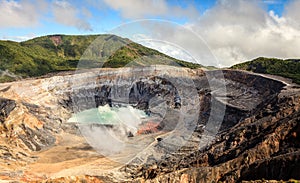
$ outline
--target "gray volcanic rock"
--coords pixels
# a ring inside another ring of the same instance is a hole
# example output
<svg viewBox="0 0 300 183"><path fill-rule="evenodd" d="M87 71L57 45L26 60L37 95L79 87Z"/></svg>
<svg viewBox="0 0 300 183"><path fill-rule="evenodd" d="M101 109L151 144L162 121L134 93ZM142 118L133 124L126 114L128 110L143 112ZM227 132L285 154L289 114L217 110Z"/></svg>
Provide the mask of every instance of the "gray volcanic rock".
<svg viewBox="0 0 300 183"><path fill-rule="evenodd" d="M231 121L229 117L225 117L223 123L225 127L216 137L214 141L206 148L197 150L192 153L181 154L180 151L162 162L158 162L155 169L143 169L141 182L145 179L151 179L147 182L216 182L220 181L231 182L240 182L243 180L257 180L261 179L278 180L300 179L299 175L300 143L298 137L300 133L300 89L296 86L287 86L283 89L283 84L277 81L254 75L247 74L249 73L225 71L225 78L230 79L230 83L238 78L242 78L252 84L259 92L263 97L259 97L260 102L253 108L248 110L234 109L230 104L226 111L226 116L234 115L239 117L238 123ZM243 100L237 101L238 97L232 97L228 102L242 102ZM234 92L235 96L239 96L239 92ZM247 80L252 77L255 81ZM232 77L232 74L239 77ZM269 86L269 89L262 86ZM275 87L270 87L271 83Z"/></svg>
<svg viewBox="0 0 300 183"><path fill-rule="evenodd" d="M3 123L10 113L16 106L16 105L15 101L3 98L0 98L0 123Z"/></svg>

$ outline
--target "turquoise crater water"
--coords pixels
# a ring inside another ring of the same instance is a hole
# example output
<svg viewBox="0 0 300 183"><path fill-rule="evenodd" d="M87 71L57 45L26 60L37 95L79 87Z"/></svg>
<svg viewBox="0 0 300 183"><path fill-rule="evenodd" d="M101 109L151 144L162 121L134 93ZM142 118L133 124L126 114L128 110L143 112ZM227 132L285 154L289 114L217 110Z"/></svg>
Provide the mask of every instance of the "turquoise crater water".
<svg viewBox="0 0 300 183"><path fill-rule="evenodd" d="M136 128L141 122L142 120L143 119L148 117L144 111L137 109L133 108L132 106L120 107L111 107L108 105L104 105L106 106L100 106L97 108L88 109L78 113L72 115L68 122L78 123L83 124L101 124L114 125L123 124L127 126Z"/></svg>

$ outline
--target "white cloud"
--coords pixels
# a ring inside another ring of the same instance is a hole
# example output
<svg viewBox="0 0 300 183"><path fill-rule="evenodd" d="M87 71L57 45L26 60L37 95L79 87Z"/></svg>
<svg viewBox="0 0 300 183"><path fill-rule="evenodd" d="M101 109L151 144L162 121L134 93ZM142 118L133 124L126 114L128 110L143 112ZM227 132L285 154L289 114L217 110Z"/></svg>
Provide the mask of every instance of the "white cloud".
<svg viewBox="0 0 300 183"><path fill-rule="evenodd" d="M300 5L300 1L298 0L294 0L287 4L286 8L285 6L284 18L285 16L288 22L289 20L289 23L299 29L300 27L300 10L299 12Z"/></svg>
<svg viewBox="0 0 300 183"><path fill-rule="evenodd" d="M0 28L27 28L36 26L41 24L41 22L47 18L46 16L49 10L50 4L43 0L36 1L30 0L16 1L18 0L0 0ZM85 18L91 18L91 13L85 8L77 8L67 1L63 0L56 0L51 3L52 7L50 10L52 11L54 17L54 21L61 24L72 27L75 27L82 30L88 31L92 30L91 26Z"/></svg>
<svg viewBox="0 0 300 183"><path fill-rule="evenodd" d="M183 48L197 59L198 63L206 65L226 66L230 66L237 63L253 59L260 56L283 58L299 58L300 54L299 50L300 46L300 10L300 1L294 1L287 5L286 11L281 18L272 11L268 12L265 9L264 4L258 1L254 1L238 0L234 1L228 0L219 0L216 5L207 11L195 21L189 23L183 26L193 31L184 30L179 26L155 25L149 26L145 25L144 27L150 30L152 38L159 40L170 42ZM196 41L197 37L192 33L194 32L205 40L205 43L200 40ZM215 61L213 57L209 56L211 51L219 61ZM159 43L155 49L163 51ZM167 52L172 56L176 56L171 52ZM152 44L152 48L155 48L155 44Z"/></svg>
<svg viewBox="0 0 300 183"><path fill-rule="evenodd" d="M38 35L36 35L32 33L28 34L21 36L7 36L5 35L1 37L1 40L11 40L19 42L28 40L33 38L37 36Z"/></svg>
<svg viewBox="0 0 300 183"><path fill-rule="evenodd" d="M300 53L298 49L300 46L300 31L287 21L286 22L286 17L279 17L272 11L268 13L260 5L257 1L246 1L241 0L237 1L221 1L204 15L198 22L193 23L188 26L204 37L212 51L224 66L228 66L260 56L287 58L299 57ZM300 17L298 11L296 14Z"/></svg>
<svg viewBox="0 0 300 183"><path fill-rule="evenodd" d="M145 35L143 35L144 38L139 40L140 39L136 39L137 42L146 46L150 48L156 49L161 52L169 55L175 58L192 62L195 62L194 58L183 48L179 47L179 45L175 45L169 42L158 41L145 38L148 37Z"/></svg>
<svg viewBox="0 0 300 183"><path fill-rule="evenodd" d="M132 19L141 18L146 18L155 16L166 17L164 18L177 17L192 18L192 19L198 16L199 12L192 6L190 6L186 8L182 8L178 6L172 6L167 3L166 0L128 0L124 1L116 0L103 0L107 5L115 10L116 10L120 11L123 17L126 18Z"/></svg>
<svg viewBox="0 0 300 183"><path fill-rule="evenodd" d="M12 27L15 28L32 27L38 25L42 14L42 11L45 11L46 3L45 1L39 1L35 2L29 1L23 1L5 0L1 0L0 3L0 28L8 28Z"/></svg>
<svg viewBox="0 0 300 183"><path fill-rule="evenodd" d="M54 1L53 4L52 8L55 21L59 23L64 25L69 26L75 27L81 30L90 31L92 31L92 28L88 21L86 21L84 17L80 17L81 15L79 10L73 6L68 2L63 0L56 0L58 1ZM87 9L84 9L83 14L82 16L87 15L91 16Z"/></svg>

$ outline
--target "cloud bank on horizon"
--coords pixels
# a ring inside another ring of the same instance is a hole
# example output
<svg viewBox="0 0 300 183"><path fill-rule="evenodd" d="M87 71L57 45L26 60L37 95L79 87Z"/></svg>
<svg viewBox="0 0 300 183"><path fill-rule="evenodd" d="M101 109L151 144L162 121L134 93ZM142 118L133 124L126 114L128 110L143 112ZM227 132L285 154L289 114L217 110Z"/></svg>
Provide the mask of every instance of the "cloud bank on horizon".
<svg viewBox="0 0 300 183"><path fill-rule="evenodd" d="M122 23L139 19L149 18L164 19L173 21L196 33L204 39L211 51L220 62L219 67L228 66L261 56L284 58L300 58L300 53L297 48L300 48L300 0L238 0L234 1L230 0L217 0L214 2L207 0L196 1L146 0L128 0L124 1L112 0L92 0L78 1L56 0L0 0L0 39L10 39L19 41L33 37L36 35L45 35L54 33L71 34L91 34L102 33L117 26ZM188 35L184 35L174 31L168 32L158 27L151 30L157 32L162 37L168 37L174 39L174 43L184 40ZM146 45L181 59L179 53L166 48L159 44ZM198 50L197 45L185 43L185 50ZM212 65L208 62L205 62L204 65Z"/></svg>

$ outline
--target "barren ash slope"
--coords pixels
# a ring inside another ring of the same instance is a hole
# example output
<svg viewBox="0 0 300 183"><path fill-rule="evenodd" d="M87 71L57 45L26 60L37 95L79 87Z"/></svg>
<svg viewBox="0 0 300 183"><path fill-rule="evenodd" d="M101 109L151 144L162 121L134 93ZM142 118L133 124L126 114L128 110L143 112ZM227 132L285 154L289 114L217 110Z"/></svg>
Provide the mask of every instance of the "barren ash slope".
<svg viewBox="0 0 300 183"><path fill-rule="evenodd" d="M93 69L70 73L56 73L38 79L31 78L0 84L0 143L0 180L4 182L16 181L21 182L189 182L238 182L254 180L280 180L299 179L300 161L300 87L289 79L231 69L223 70L205 71L200 68L189 68L181 66L192 66L131 42L119 47L109 55L102 54L104 58L109 58L109 63L103 62L108 68L97 68L102 60L93 62ZM39 61L47 54L58 61L49 64L48 70L44 68L45 73L36 73L37 70L30 70L33 76L61 70L72 70L72 63L78 63L77 55L67 56L70 52L82 51L71 36L56 35L18 44L12 43L14 48L18 47L22 52L12 54L6 57L11 59L18 58L29 49L26 44L43 50L40 58L30 51L32 64L39 68ZM123 107L133 106L128 111L138 110L143 111L148 115L136 123L129 123L130 119L123 116L124 123L83 123L75 123L71 121L73 115L99 108L105 112L102 116L123 110ZM113 45L125 40L111 35L104 35L101 39L104 44ZM16 69L18 75L26 77L25 63ZM9 53L11 43L6 43L0 49L5 53ZM68 58L63 62L69 62L67 66L61 67L60 58ZM122 67L132 61L136 59L134 67ZM72 45L72 49L67 52L64 45ZM158 65L167 61L178 64ZM89 38L80 38L82 45ZM150 58L157 61L148 64ZM4 70L9 70L10 66L6 64ZM123 58L127 61L120 64ZM109 68L114 66L123 68ZM10 79L11 75L3 79Z"/></svg>

